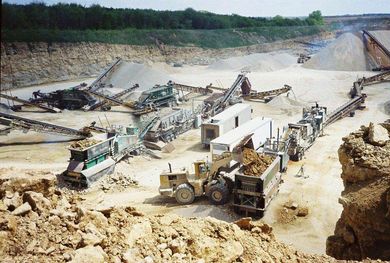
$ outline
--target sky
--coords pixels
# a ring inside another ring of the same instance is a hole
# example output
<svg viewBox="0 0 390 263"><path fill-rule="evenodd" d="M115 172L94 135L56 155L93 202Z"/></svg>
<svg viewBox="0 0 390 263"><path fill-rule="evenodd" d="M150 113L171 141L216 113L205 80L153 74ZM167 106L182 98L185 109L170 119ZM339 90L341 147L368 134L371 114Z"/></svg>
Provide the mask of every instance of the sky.
<svg viewBox="0 0 390 263"><path fill-rule="evenodd" d="M93 4L99 4L102 6L117 8L134 8L164 10L183 10L189 7L199 10L203 10L220 14L237 14L245 16L249 16L266 17L278 15L287 16L306 16L311 12L315 10L320 10L323 15L335 15L373 13L390 13L390 0L110 0L54 0L34 0L34 2L44 2L49 5L60 2L65 3L77 3L85 6L89 6ZM22 4L26 4L32 2L31 0L7 0L3 2Z"/></svg>

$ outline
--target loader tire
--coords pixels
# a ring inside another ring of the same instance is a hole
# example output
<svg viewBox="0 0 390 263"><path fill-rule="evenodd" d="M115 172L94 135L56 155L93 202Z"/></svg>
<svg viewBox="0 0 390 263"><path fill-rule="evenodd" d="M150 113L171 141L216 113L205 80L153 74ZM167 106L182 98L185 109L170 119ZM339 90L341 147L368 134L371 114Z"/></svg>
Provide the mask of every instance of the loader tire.
<svg viewBox="0 0 390 263"><path fill-rule="evenodd" d="M229 195L229 191L228 186L220 183L218 183L213 185L209 188L209 190L207 194L209 199L209 201L210 203L216 205L222 205L226 203L229 199L230 193Z"/></svg>
<svg viewBox="0 0 390 263"><path fill-rule="evenodd" d="M182 184L178 186L175 192L175 197L176 201L180 204L190 204L194 201L195 197L195 194L193 189L190 185L186 184Z"/></svg>

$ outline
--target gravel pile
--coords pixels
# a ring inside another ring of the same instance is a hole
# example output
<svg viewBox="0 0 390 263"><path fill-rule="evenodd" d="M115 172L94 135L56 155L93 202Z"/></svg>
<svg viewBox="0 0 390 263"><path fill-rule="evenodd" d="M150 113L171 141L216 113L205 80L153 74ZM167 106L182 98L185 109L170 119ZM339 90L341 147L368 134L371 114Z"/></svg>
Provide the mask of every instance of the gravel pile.
<svg viewBox="0 0 390 263"><path fill-rule="evenodd" d="M338 38L333 42L319 52L303 65L303 67L311 69L322 70L353 71L364 71L369 70L367 56L363 42L360 38L355 35L351 33L345 33Z"/></svg>

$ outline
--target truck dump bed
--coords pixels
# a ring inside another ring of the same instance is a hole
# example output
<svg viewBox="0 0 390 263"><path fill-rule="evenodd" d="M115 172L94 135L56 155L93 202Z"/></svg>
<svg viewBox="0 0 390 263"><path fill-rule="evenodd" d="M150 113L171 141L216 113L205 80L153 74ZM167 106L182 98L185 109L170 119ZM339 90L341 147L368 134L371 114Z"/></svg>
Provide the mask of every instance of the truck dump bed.
<svg viewBox="0 0 390 263"><path fill-rule="evenodd" d="M261 217L272 199L278 191L281 180L280 167L280 157L277 156L262 174L254 174L248 175L244 174L245 167L242 167L236 172L233 192L234 194L233 205L236 213L245 213L246 217L250 213L254 213L256 217Z"/></svg>

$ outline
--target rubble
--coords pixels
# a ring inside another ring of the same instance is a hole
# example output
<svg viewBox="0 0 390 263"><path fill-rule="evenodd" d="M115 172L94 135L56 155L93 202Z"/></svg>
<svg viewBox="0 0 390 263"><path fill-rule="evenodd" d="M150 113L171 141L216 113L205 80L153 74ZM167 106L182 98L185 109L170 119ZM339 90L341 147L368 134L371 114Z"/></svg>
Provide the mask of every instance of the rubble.
<svg viewBox="0 0 390 263"><path fill-rule="evenodd" d="M243 167L244 165L243 173L246 175L255 176L259 176L265 172L265 171L273 161L275 159L273 156L267 155L261 153L257 153L255 150L248 148L244 148L243 153Z"/></svg>
<svg viewBox="0 0 390 263"><path fill-rule="evenodd" d="M306 217L309 213L310 212L308 207L301 205L300 205L296 202L293 201L289 201L285 203L279 208L278 215L278 219L277 219L279 223L286 224L290 223L298 219L298 217Z"/></svg>
<svg viewBox="0 0 390 263"><path fill-rule="evenodd" d="M85 140L76 141L72 143L70 147L74 149L84 150L85 149L89 147L99 143L101 141L94 139L83 139Z"/></svg>
<svg viewBox="0 0 390 263"><path fill-rule="evenodd" d="M315 260L319 262L330 262L334 260L326 256L310 255L299 253L294 249L275 240L271 227L263 223L245 218L233 224L224 222L210 217L204 218L185 218L175 215L164 215L146 216L131 207L106 209L104 213L94 210L88 210L80 205L80 198L77 193L68 194L57 189L41 189L41 192L19 192L23 196L48 200L50 205L46 204L41 206L37 205L35 209L40 208L39 213L35 212L27 201L22 205L30 208L30 212L22 216L17 216L8 211L0 211L0 248L5 262L12 261L42 262L49 260L53 262L171 262L231 262L238 261L245 262L278 261L285 259L294 262L311 262ZM37 184L32 179L30 184ZM8 182L9 187L12 183Z"/></svg>
<svg viewBox="0 0 390 263"><path fill-rule="evenodd" d="M381 126L370 123L369 127L363 126L357 131L343 138L344 143L339 148L339 159L342 166L342 177L345 188L339 200L343 207L343 211L340 218L337 223L334 234L327 239L327 254L339 259L360 260L367 258L375 259L390 260L390 225L389 221L390 193L390 137L386 131L390 131L388 126L385 133ZM387 138L383 135L387 134Z"/></svg>
<svg viewBox="0 0 390 263"><path fill-rule="evenodd" d="M128 188L129 187L133 187L138 185L138 183L132 176L126 175L120 172L114 172L114 173L107 175L96 183L96 187L103 190L105 192L113 191L114 190L118 191L122 191Z"/></svg>

